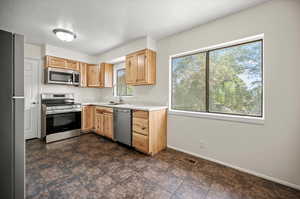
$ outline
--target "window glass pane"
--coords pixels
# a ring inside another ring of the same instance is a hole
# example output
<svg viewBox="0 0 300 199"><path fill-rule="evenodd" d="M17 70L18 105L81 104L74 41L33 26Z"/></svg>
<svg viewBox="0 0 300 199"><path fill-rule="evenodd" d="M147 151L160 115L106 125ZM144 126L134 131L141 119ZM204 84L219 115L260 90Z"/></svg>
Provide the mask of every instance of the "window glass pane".
<svg viewBox="0 0 300 199"><path fill-rule="evenodd" d="M244 115L255 116L262 116L262 42L259 41L231 47L215 50L209 52L209 111L212 112Z"/></svg>
<svg viewBox="0 0 300 199"><path fill-rule="evenodd" d="M206 107L206 87L205 89L206 81L205 82L206 74L205 65L206 57L206 53L197 53L199 54L190 55L182 57L173 58L172 61L172 109L176 110L195 111L205 111Z"/></svg>
<svg viewBox="0 0 300 199"><path fill-rule="evenodd" d="M126 83L125 74L125 69L121 69L117 70L117 89L116 87L117 92L117 96L132 96L132 87L127 85Z"/></svg>

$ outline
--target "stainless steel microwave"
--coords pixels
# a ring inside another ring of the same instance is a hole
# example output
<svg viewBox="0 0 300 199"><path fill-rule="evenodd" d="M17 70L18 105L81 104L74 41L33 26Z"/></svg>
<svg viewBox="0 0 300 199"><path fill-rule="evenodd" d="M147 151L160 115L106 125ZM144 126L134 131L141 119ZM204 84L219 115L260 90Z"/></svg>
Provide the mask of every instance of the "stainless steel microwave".
<svg viewBox="0 0 300 199"><path fill-rule="evenodd" d="M69 70L65 69L53 68L47 67L45 70L45 83L48 84L59 84L70 85L79 86L80 84L80 73L77 71Z"/></svg>

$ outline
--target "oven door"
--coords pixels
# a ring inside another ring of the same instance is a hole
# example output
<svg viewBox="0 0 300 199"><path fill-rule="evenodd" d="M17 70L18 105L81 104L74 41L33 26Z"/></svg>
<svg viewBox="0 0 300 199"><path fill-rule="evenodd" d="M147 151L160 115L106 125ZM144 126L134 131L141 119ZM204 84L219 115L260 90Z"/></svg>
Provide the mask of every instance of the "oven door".
<svg viewBox="0 0 300 199"><path fill-rule="evenodd" d="M73 130L77 129L81 129L81 112L79 111L77 112L72 112L64 113L52 114L46 115L46 135Z"/></svg>
<svg viewBox="0 0 300 199"><path fill-rule="evenodd" d="M46 79L46 83L55 84L65 84L72 85L73 83L73 71L66 70L62 69L59 69L47 68L47 73L46 71L47 76Z"/></svg>

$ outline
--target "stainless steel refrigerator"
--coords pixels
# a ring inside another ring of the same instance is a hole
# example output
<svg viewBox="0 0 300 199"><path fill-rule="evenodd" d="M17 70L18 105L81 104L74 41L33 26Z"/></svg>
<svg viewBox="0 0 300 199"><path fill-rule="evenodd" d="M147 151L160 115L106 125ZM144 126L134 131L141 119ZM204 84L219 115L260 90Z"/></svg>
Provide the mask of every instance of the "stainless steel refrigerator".
<svg viewBox="0 0 300 199"><path fill-rule="evenodd" d="M1 90L0 95L0 143L0 197L7 199L24 199L25 188L24 187L25 159L24 120L24 36L0 30L0 86Z"/></svg>

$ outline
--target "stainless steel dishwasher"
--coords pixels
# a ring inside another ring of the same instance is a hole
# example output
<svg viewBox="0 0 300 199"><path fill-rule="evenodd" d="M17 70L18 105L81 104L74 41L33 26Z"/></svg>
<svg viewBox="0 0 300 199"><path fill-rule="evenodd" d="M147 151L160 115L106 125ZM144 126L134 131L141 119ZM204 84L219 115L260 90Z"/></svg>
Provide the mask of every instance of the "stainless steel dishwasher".
<svg viewBox="0 0 300 199"><path fill-rule="evenodd" d="M132 114L131 109L115 108L114 109L113 113L114 121L114 137L116 141L126 145L131 146L132 144Z"/></svg>

